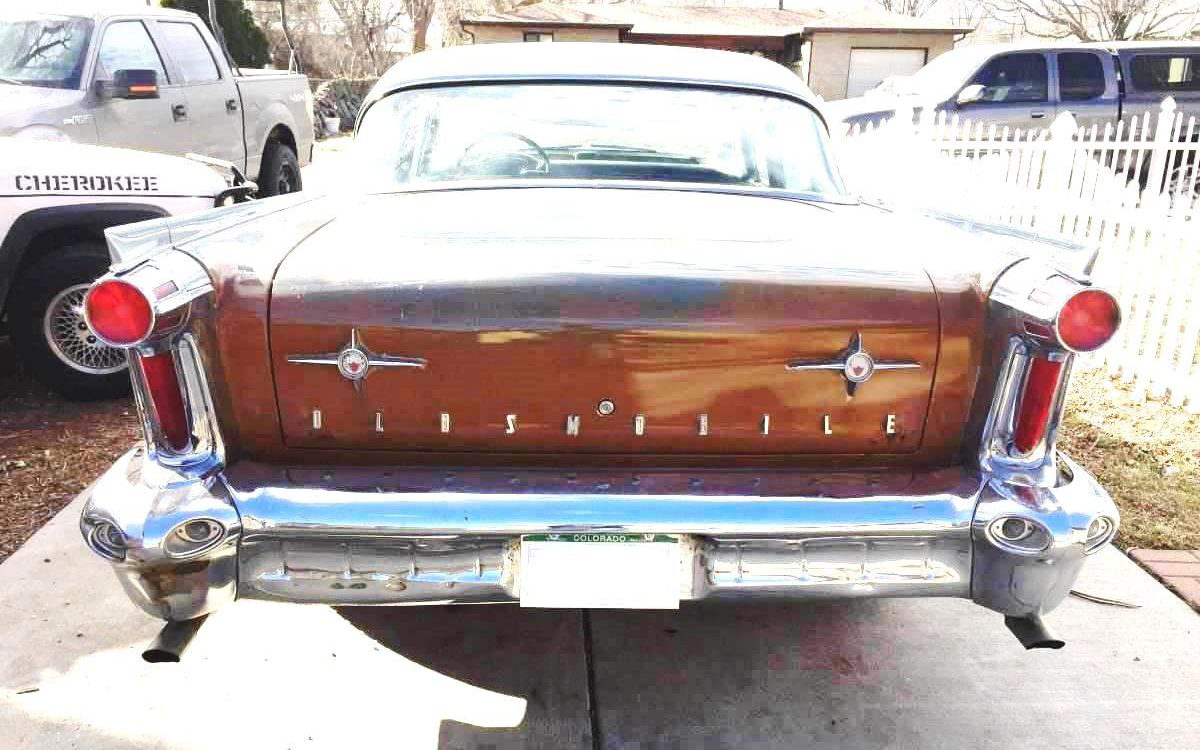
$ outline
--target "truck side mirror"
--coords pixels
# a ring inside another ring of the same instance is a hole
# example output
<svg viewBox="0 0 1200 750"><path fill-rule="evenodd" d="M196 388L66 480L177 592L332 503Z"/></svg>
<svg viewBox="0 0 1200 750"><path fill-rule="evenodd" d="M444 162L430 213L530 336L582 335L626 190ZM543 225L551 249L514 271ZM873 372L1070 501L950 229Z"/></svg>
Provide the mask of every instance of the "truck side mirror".
<svg viewBox="0 0 1200 750"><path fill-rule="evenodd" d="M972 84L963 88L958 94L956 98L957 105L962 106L982 101L985 91L985 86L978 84Z"/></svg>
<svg viewBox="0 0 1200 750"><path fill-rule="evenodd" d="M159 90L156 71L149 69L123 69L115 72L112 83L107 92L112 99L154 99L159 98Z"/></svg>

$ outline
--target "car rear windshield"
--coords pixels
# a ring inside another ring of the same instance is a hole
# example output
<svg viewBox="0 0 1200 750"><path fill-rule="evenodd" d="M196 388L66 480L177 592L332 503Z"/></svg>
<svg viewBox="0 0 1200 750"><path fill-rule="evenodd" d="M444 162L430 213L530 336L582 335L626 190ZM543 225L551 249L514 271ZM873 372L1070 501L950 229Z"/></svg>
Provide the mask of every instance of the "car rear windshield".
<svg viewBox="0 0 1200 750"><path fill-rule="evenodd" d="M0 14L0 84L73 89L79 89L86 49L92 32L92 21L82 18L36 14L17 15Z"/></svg>
<svg viewBox="0 0 1200 750"><path fill-rule="evenodd" d="M714 184L828 195L843 193L829 158L824 126L813 110L795 101L768 95L684 87L550 83L475 85L414 90L390 95L370 108L359 127L357 152L369 183L407 185L430 182L527 179L639 180Z"/></svg>

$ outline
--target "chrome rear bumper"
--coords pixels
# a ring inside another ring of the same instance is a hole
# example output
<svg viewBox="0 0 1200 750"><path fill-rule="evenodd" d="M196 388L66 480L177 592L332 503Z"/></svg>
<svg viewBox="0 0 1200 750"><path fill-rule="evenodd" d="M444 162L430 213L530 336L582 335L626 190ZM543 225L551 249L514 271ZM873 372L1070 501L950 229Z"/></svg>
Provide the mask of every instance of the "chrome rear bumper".
<svg viewBox="0 0 1200 750"><path fill-rule="evenodd" d="M520 540L521 534L597 532L669 533L681 536L680 598L953 596L968 598L1010 616L1035 616L1053 608L1066 596L1086 556L1108 540L1087 545L1087 530L1097 518L1109 519L1114 530L1119 516L1107 494L1081 469L1064 458L1064 481L1054 488L1026 487L956 469L910 474L818 474L796 471L611 471L605 472L280 469L244 462L208 479L189 479L170 472L135 450L125 455L91 487L80 525L92 548L112 561L128 593L146 612L171 621L201 616L238 597L330 604L400 604L516 601L520 591ZM1045 548L1023 549L995 536L996 522L1008 518L1025 519L1044 536ZM178 533L187 522L200 520L220 528L218 535L190 545ZM101 543L119 537L123 550Z"/></svg>

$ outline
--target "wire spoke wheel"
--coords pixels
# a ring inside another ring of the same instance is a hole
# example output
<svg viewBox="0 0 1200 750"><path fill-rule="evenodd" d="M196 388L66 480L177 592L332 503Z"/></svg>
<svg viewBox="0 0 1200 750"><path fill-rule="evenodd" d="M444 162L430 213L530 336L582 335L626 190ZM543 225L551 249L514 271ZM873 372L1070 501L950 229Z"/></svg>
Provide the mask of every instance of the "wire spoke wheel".
<svg viewBox="0 0 1200 750"><path fill-rule="evenodd" d="M63 290L52 299L45 312L43 323L43 331L47 345L60 360L75 370L94 375L104 375L119 372L127 366L127 358L124 351L101 343L88 328L83 313L83 303L90 284L76 284Z"/></svg>

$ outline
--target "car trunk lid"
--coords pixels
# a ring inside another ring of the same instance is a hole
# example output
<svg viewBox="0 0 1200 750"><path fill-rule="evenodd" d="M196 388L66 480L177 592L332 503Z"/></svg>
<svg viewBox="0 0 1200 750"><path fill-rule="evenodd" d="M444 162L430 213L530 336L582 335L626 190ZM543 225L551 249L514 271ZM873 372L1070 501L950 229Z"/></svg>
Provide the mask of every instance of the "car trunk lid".
<svg viewBox="0 0 1200 750"><path fill-rule="evenodd" d="M288 447L512 454L555 453L668 454L881 454L914 452L920 445L938 352L938 306L935 290L918 262L880 250L890 240L814 203L761 197L647 189L538 188L436 191L374 197L308 238L283 261L273 282L270 317L271 361L285 442ZM842 365L859 348L875 361L852 357L850 379Z"/></svg>

